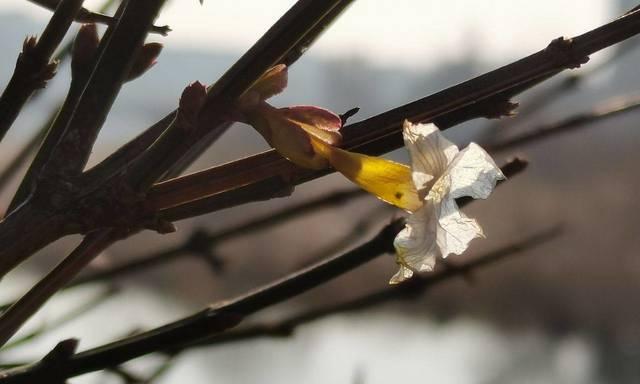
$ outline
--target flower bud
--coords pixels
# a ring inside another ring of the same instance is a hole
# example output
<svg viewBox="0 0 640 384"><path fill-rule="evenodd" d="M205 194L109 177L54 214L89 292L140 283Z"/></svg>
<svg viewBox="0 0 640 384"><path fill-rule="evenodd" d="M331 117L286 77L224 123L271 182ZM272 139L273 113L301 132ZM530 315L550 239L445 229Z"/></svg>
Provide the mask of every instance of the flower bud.
<svg viewBox="0 0 640 384"><path fill-rule="evenodd" d="M146 43L141 49L131 69L127 78L127 81L130 81L142 75L157 63L157 59L161 52L163 47L161 43Z"/></svg>
<svg viewBox="0 0 640 384"><path fill-rule="evenodd" d="M75 38L72 50L72 60L71 62L72 76L75 77L82 73L86 73L93 63L99 44L99 39L96 26L94 23L82 25Z"/></svg>
<svg viewBox="0 0 640 384"><path fill-rule="evenodd" d="M197 125L198 114L206 98L206 86L197 81L196 82L189 84L184 90L180 98L177 119L178 119L177 123L186 130L190 130Z"/></svg>
<svg viewBox="0 0 640 384"><path fill-rule="evenodd" d="M37 37L35 36L27 36L23 42L22 53L24 54L28 54L32 52L35 48L37 43Z"/></svg>

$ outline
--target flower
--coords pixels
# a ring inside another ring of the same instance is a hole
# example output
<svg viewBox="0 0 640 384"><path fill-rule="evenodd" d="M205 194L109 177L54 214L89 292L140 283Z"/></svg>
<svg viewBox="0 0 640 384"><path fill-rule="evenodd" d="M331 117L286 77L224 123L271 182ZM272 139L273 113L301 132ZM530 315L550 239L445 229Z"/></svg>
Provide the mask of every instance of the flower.
<svg viewBox="0 0 640 384"><path fill-rule="evenodd" d="M336 145L342 140L339 131L342 125L340 117L328 110L313 106L296 106L285 108L276 108L268 104L265 100L283 91L287 84L287 67L282 64L269 69L239 100L237 104L237 120L250 124L262 135L267 142L283 156L296 164L306 168L321 169L328 167L329 162L317 153L313 145L314 141L331 145Z"/></svg>
<svg viewBox="0 0 640 384"><path fill-rule="evenodd" d="M233 114L236 120L250 124L263 136L268 143L284 157L302 167L313 169L325 169L330 165L353 182L386 202L408 210L417 209L421 204L411 180L411 169L406 165L376 157L359 154L343 150L337 147L342 139L340 132L342 121L335 113L315 106L296 106L284 108L276 108L268 104L265 100L283 91L287 84L287 67L281 64L270 69L239 99Z"/></svg>
<svg viewBox="0 0 640 384"><path fill-rule="evenodd" d="M470 241L484 234L477 222L460 212L455 200L460 196L486 199L499 180L505 177L488 154L476 144L472 143L462 151L441 135L439 129L434 124L415 124L405 121L403 131L405 143L409 150L412 163L411 167L385 159L346 151L337 147L343 139L339 131L343 125L340 117L328 110L313 106L298 106L276 109L265 100L283 91L287 84L287 66L279 65L268 70L238 101L232 115L234 119L252 125L274 149L287 159L302 167L314 169L324 169L330 165L354 183L386 202L410 212L405 228L395 237L396 261L400 269L390 280L390 284L397 284L411 277L415 271L432 271L438 256L445 257L452 253L460 254L466 250Z"/></svg>
<svg viewBox="0 0 640 384"><path fill-rule="evenodd" d="M478 199L486 199L494 188L497 181L505 178L490 156L479 146L473 143L461 151L443 136L434 124L415 124L405 121L403 129L404 140L411 156L412 179L422 204L407 220L406 227L395 237L394 244L397 254L396 260L400 270L390 279L390 284L397 284L411 277L415 271L432 271L438 256L445 258L450 254L461 254L466 250L470 241L479 237L484 237L483 231L477 222L460 211L454 199L464 196L468 196Z"/></svg>

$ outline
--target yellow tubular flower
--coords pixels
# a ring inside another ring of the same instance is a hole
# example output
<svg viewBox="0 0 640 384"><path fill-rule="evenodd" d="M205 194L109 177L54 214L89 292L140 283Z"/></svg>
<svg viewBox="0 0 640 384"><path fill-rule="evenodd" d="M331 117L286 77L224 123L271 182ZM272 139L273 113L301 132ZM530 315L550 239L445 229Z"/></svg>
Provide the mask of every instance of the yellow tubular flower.
<svg viewBox="0 0 640 384"><path fill-rule="evenodd" d="M314 139L312 143L317 153L322 154L337 171L362 188L388 203L411 212L419 209L422 204L419 199L417 192L412 182L412 173L410 167L382 158L369 156L346 151L339 148L327 145Z"/></svg>
<svg viewBox="0 0 640 384"><path fill-rule="evenodd" d="M474 219L469 218L459 211L455 199L462 196L485 199L490 194L497 181L504 177L489 155L474 142L460 152L456 146L441 135L439 129L434 124L415 124L405 121L402 133L411 158L411 167L381 158L354 153L338 148L342 138L339 131L342 125L340 117L328 110L311 106L298 106L286 108L276 108L266 103L266 99L283 91L287 83L287 67L281 64L268 70L239 101L233 114L238 120L252 125L274 149L287 159L302 167L314 169L323 169L332 166L351 181L386 202L412 213L405 227L396 237L394 244L397 252L396 261L400 269L391 279L390 284L399 283L411 277L415 271L432 271L437 258L464 252L472 239L484 236L481 228Z"/></svg>
<svg viewBox="0 0 640 384"><path fill-rule="evenodd" d="M408 166L380 158L349 152L336 147L342 139L339 131L342 125L340 117L328 110L313 106L297 106L286 108L275 108L263 100L282 91L287 83L287 75L286 66L280 65L268 70L239 101L238 108L243 121L251 125L264 137L267 142L283 156L298 165L309 169L324 169L330 165L354 183L388 203L409 211L417 210L422 204L412 181L412 172Z"/></svg>

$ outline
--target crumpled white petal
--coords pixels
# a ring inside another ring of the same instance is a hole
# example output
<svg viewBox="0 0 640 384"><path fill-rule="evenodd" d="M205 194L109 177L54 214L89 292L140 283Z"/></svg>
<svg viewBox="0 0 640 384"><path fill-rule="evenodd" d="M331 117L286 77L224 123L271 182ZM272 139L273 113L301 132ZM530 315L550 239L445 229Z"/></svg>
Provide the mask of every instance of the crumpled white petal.
<svg viewBox="0 0 640 384"><path fill-rule="evenodd" d="M437 216L434 211L437 208L432 204L424 204L421 208L408 218L405 227L396 237L394 241L394 246L396 250L396 261L400 268L398 272L391 278L390 283L395 284L399 283L409 278L413 275L413 271L432 271L435 265L436 259L440 252L437 245L437 237L438 225Z"/></svg>
<svg viewBox="0 0 640 384"><path fill-rule="evenodd" d="M457 147L451 142L441 135L439 129L433 124L413 124L405 119L403 126L403 135L405 144L410 154L413 179L415 185L421 198L425 197L433 185L440 176L444 174L449 164L459 151Z"/></svg>
<svg viewBox="0 0 640 384"><path fill-rule="evenodd" d="M408 218L404 229L396 236L394 243L397 253L396 260L400 269L392 278L390 283L395 284L412 277L415 271L432 271L438 256L446 257L450 254L462 254L473 239L484 236L482 229L477 222L460 211L455 199L464 196L470 196L474 198L487 198L495 186L497 181L506 178L488 154L474 142L461 151L452 143L442 136L438 128L432 124L413 124L405 121L403 135L411 156L412 164L413 180L424 204Z"/></svg>
<svg viewBox="0 0 640 384"><path fill-rule="evenodd" d="M468 147L461 151L453 160L448 171L450 178L450 196L455 199L464 196L468 196L478 199L486 199L494 189L497 181L505 179L504 175L487 152L475 143L470 143Z"/></svg>
<svg viewBox="0 0 640 384"><path fill-rule="evenodd" d="M485 237L482 229L476 221L468 217L460 211L454 199L447 198L440 203L436 205L436 213L438 225L436 240L438 247L443 258L445 258L450 254L460 255L467 249L471 240L480 237Z"/></svg>

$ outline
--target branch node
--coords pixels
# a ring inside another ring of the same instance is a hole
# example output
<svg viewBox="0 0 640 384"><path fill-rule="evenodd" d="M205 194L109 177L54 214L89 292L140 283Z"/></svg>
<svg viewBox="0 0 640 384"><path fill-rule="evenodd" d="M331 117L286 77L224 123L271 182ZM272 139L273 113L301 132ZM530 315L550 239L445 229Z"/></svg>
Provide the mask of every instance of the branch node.
<svg viewBox="0 0 640 384"><path fill-rule="evenodd" d="M45 87L47 82L56 75L58 61L54 60L48 63L43 62L43 58L39 57L39 52L37 46L37 40L36 36L27 36L23 43L23 51L19 54L16 65L16 72L22 72L25 76L25 80L28 82L27 87L33 89L40 89Z"/></svg>
<svg viewBox="0 0 640 384"><path fill-rule="evenodd" d="M505 117L512 117L517 114L516 110L519 106L519 102L514 102L508 99L504 99L500 100L496 100L495 102L489 103L484 111L484 117L488 119L499 119Z"/></svg>
<svg viewBox="0 0 640 384"><path fill-rule="evenodd" d="M565 67L569 69L574 69L579 68L590 60L589 56L576 55L573 48L573 39L562 37L552 40L549 45L545 49L546 52L550 53L552 57L556 62L560 63Z"/></svg>
<svg viewBox="0 0 640 384"><path fill-rule="evenodd" d="M355 107L339 115L341 122L342 126L343 126L347 123L348 119L358 113L360 109L359 107Z"/></svg>
<svg viewBox="0 0 640 384"><path fill-rule="evenodd" d="M42 358L42 363L47 364L56 364L62 361L68 360L74 355L77 348L79 342L78 339L73 338L67 339L60 342L46 355Z"/></svg>

